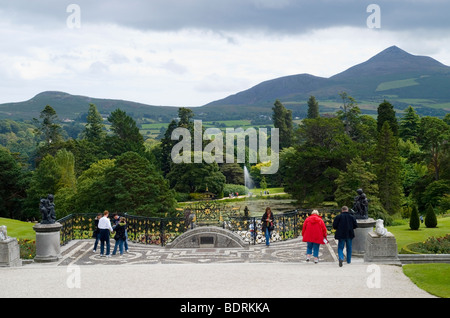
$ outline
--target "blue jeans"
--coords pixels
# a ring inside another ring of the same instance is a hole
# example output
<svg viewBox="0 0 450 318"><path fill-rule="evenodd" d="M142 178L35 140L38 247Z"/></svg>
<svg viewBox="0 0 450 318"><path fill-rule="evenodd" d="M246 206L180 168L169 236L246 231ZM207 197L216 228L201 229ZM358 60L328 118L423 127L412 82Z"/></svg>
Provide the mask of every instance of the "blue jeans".
<svg viewBox="0 0 450 318"><path fill-rule="evenodd" d="M271 238L270 232L266 226L265 234L266 242L266 246L269 246L270 244L270 236Z"/></svg>
<svg viewBox="0 0 450 318"><path fill-rule="evenodd" d="M346 247L346 259L347 263L351 263L352 245L352 239L339 239L338 246L338 254L339 260L344 260L344 253L343 255L344 244Z"/></svg>
<svg viewBox="0 0 450 318"><path fill-rule="evenodd" d="M113 250L112 255L115 255L117 250L117 247L119 247L120 256L121 255L123 255L124 244L124 240L123 239L119 239L115 241L115 245Z"/></svg>
<svg viewBox="0 0 450 318"><path fill-rule="evenodd" d="M313 254L314 257L318 258L319 252L319 250L320 244L317 243L307 242L307 250L306 254L308 255Z"/></svg>

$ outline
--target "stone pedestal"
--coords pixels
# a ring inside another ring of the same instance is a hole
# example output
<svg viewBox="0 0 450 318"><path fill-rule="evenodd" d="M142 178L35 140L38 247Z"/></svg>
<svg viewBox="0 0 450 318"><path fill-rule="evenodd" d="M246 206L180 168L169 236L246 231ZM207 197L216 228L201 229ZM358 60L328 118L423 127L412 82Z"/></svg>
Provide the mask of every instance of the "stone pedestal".
<svg viewBox="0 0 450 318"><path fill-rule="evenodd" d="M36 233L36 255L34 259L35 262L53 262L57 261L61 259L60 244L60 232L62 225L57 222L53 224L36 224L33 228Z"/></svg>
<svg viewBox="0 0 450 318"><path fill-rule="evenodd" d="M357 223L358 227L354 230L355 234L355 238L353 239L352 246L352 256L360 256L360 257L364 256L365 250L366 240L368 233L372 231L374 226L375 226L376 222L373 218L369 218L367 219L357 219Z"/></svg>
<svg viewBox="0 0 450 318"><path fill-rule="evenodd" d="M20 248L17 239L8 237L6 240L0 240L0 267L11 267L22 266L22 261L20 258Z"/></svg>
<svg viewBox="0 0 450 318"><path fill-rule="evenodd" d="M392 233L388 232L385 236L380 236L373 231L368 233L366 240L366 244L364 258L364 262L371 262L387 264L401 265L400 259L398 258L397 245L395 237Z"/></svg>

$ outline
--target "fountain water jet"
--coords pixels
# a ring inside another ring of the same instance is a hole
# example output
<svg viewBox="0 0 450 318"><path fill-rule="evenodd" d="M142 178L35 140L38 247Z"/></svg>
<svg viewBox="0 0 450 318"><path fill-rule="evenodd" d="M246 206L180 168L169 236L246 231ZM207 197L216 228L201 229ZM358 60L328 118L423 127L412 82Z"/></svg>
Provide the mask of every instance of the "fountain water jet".
<svg viewBox="0 0 450 318"><path fill-rule="evenodd" d="M249 190L254 188L254 181L253 181L251 176L246 166L244 166L244 184Z"/></svg>

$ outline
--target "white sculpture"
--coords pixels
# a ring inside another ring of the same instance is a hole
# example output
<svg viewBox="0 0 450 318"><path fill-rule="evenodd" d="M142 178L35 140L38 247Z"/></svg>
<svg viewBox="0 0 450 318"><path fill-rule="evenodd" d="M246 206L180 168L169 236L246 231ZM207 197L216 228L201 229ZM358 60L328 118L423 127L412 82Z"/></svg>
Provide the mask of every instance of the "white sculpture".
<svg viewBox="0 0 450 318"><path fill-rule="evenodd" d="M384 228L384 221L382 219L378 219L377 218L376 223L375 233L380 236L385 236L388 232L386 228Z"/></svg>
<svg viewBox="0 0 450 318"><path fill-rule="evenodd" d="M4 241L8 239L7 232L7 227L3 225L4 226L0 226L0 241Z"/></svg>

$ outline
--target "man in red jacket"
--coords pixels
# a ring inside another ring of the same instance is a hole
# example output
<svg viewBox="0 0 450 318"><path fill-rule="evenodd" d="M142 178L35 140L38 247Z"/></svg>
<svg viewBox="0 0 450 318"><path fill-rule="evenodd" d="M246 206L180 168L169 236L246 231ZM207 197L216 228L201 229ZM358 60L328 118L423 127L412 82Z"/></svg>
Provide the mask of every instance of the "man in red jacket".
<svg viewBox="0 0 450 318"><path fill-rule="evenodd" d="M327 229L323 220L319 215L317 210L314 210L308 218L304 221L302 230L303 242L307 242L307 250L306 261L310 261L311 253L314 257L314 263L318 263L318 257L320 244L324 244L328 241L326 240L327 234Z"/></svg>

